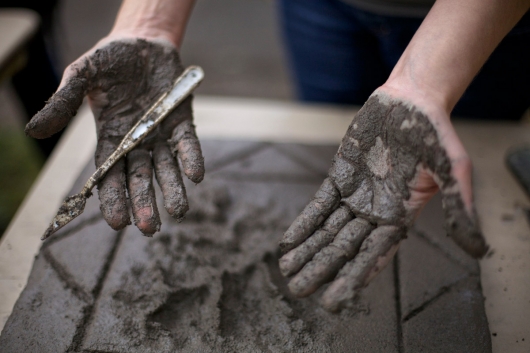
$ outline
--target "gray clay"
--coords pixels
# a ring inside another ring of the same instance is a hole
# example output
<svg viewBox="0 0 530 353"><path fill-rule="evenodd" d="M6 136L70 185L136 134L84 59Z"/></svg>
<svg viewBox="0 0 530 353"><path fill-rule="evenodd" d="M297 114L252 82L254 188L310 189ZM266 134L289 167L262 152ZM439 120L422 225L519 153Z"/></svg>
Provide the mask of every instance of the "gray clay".
<svg viewBox="0 0 530 353"><path fill-rule="evenodd" d="M444 148L440 143L435 129L425 114L409 104L393 99L382 93L376 92L366 103L353 120L334 159L327 178L313 199L285 233L280 245L285 254L280 260L281 271L285 276L295 275L288 286L296 296L308 296L325 283L335 278L334 282L321 297L325 308L333 311L349 305L360 289L365 286L373 275L381 270L380 258L391 256L413 222L417 209L408 208L406 202L410 197L409 185L417 176L419 170L428 170L436 176L441 190L448 235L469 254L474 257L482 257L488 248L480 231L476 213L470 214L466 211L455 179L451 174L451 163Z"/></svg>
<svg viewBox="0 0 530 353"><path fill-rule="evenodd" d="M114 41L100 47L75 62L69 67L76 73L68 78L65 85L48 101L46 105L27 125L26 132L31 137L46 138L62 129L75 114L86 94L90 97L96 121L98 140L95 165L100 166L116 148L124 136L150 105L172 86L175 79L184 71L175 47L166 42L135 39ZM160 229L160 219L154 198L152 181L153 165L151 154L155 164L155 175L163 190L165 209L177 220L182 218L188 209L185 190L176 159L169 155L168 150L181 160L184 174L197 184L204 177L204 163L199 142L192 121L191 98L188 98L134 151L115 165L98 185L102 214L112 229L120 230L130 223L126 186L129 193L135 223L144 234L149 235Z"/></svg>
<svg viewBox="0 0 530 353"><path fill-rule="evenodd" d="M160 219L155 199L154 188L152 182L152 176L153 172L151 162L151 157L148 150L141 148L137 148L129 153L127 157L127 186L133 213L135 225L147 235L152 235L160 229Z"/></svg>
<svg viewBox="0 0 530 353"><path fill-rule="evenodd" d="M181 220L189 208L186 194L186 190L183 183L179 167L170 150L168 145L164 143L156 144L153 153L153 159L157 181L161 188L164 200L164 207L169 214L178 221Z"/></svg>
<svg viewBox="0 0 530 353"><path fill-rule="evenodd" d="M394 320L382 322L383 318L393 317L392 294L384 293L373 308L367 300L337 316L320 309L317 299L299 300L291 295L277 265L278 258L277 243L279 231L285 227L287 220L281 207L270 205L262 207L235 197L226 186L206 181L199 186L190 190L189 196L192 203L185 220L181 223L167 222L160 233L150 239L139 238L133 230L127 230L101 294L101 299L95 304L93 317L86 325L78 351L96 352L350 352L353 346L357 352L380 351L382 346L388 351L395 351ZM354 342L361 337L364 342L370 342L370 347L357 349ZM391 289L392 282L387 272L387 283ZM239 193L238 187L234 184L232 192ZM376 342L368 335L375 332Z"/></svg>

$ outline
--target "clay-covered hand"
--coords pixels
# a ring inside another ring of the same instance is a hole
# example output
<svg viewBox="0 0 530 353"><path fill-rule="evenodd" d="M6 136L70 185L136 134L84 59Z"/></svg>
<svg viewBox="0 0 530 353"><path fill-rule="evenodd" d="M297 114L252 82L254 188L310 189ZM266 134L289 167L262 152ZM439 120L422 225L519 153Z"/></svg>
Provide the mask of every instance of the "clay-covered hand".
<svg viewBox="0 0 530 353"><path fill-rule="evenodd" d="M169 41L132 38L125 38L103 41L69 66L65 71L60 87L40 112L36 114L26 127L26 134L36 138L46 138L64 128L80 106L86 94L95 118L98 139L95 160L97 166L101 165L117 147L124 136L154 102L165 92L171 88L175 80L184 70L176 49ZM131 223L128 208L127 190L136 226L147 236L159 230L161 222L157 208L152 180L153 170L164 197L164 205L169 214L179 221L188 209L188 204L182 178L176 158L180 159L184 174L195 183L199 183L204 177L204 164L200 146L192 120L191 96L178 107L137 147L113 166L98 186L102 214L112 228L118 230Z"/></svg>
<svg viewBox="0 0 530 353"><path fill-rule="evenodd" d="M323 294L321 300L324 307L332 312L349 306L360 290L390 261L420 210L437 191L441 189L448 235L472 257L482 257L488 248L480 230L471 195L471 167L469 159L450 122L448 114L428 114L411 103L378 89L369 99L352 121L330 168L328 175L316 195L285 233L279 245L285 253L280 260L280 269L285 276L294 276L289 283L290 292L301 297L311 294L326 282L333 281Z"/></svg>

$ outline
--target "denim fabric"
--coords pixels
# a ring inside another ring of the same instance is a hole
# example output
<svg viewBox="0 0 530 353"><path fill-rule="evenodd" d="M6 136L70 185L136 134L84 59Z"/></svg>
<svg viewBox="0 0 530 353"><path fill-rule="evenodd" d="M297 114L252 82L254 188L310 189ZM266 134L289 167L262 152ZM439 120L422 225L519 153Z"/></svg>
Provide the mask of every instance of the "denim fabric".
<svg viewBox="0 0 530 353"><path fill-rule="evenodd" d="M279 0L278 4L283 35L287 51L289 65L294 79L297 96L301 101L362 105L376 88L383 84L421 23L423 19L383 16L363 11L337 0ZM470 117L498 119L518 119L530 105L530 13L529 12L502 42L468 89L452 114Z"/></svg>

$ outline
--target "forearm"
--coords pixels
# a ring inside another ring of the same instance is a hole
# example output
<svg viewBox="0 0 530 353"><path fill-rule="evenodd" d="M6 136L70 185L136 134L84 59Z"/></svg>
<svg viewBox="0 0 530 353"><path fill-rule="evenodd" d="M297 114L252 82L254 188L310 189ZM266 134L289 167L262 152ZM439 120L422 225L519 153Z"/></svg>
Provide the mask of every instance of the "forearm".
<svg viewBox="0 0 530 353"><path fill-rule="evenodd" d="M530 0L438 0L435 4L404 52L384 86L407 91L415 95L429 95L429 99L437 100L441 107L450 112L487 59L502 39L513 27L530 7Z"/></svg>
<svg viewBox="0 0 530 353"><path fill-rule="evenodd" d="M110 35L134 34L139 37L154 38L164 38L171 41L178 49L181 45L187 22L194 4L195 0L124 0L119 11L113 28Z"/></svg>

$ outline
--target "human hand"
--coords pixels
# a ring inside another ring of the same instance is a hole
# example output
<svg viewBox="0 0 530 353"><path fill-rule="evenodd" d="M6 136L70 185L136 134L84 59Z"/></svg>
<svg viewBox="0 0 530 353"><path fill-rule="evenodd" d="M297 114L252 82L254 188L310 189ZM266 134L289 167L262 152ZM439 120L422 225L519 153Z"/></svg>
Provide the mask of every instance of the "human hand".
<svg viewBox="0 0 530 353"><path fill-rule="evenodd" d="M75 114L86 94L95 118L98 140L95 156L96 166L101 165L117 147L125 135L155 101L174 84L175 80L184 70L176 49L169 41L110 37L101 41L91 50L78 59L65 70L60 87L40 112L36 114L26 127L26 134L36 138L46 138L63 129ZM191 96L180 105L136 148L115 164L98 185L101 212L109 225L118 231L130 223L126 191L129 196L135 224L145 235L150 235L159 230L161 224L152 183L153 169L163 194L165 208L171 216L180 221L188 209L186 194L176 157L181 161L184 174L195 183L202 181L204 174L204 163L199 142L192 121Z"/></svg>
<svg viewBox="0 0 530 353"><path fill-rule="evenodd" d="M480 230L472 198L470 161L450 122L448 112L420 99L412 99L389 89L379 88L369 99L355 117L349 127L325 180L313 199L284 234L279 246L285 254L280 260L280 268L283 275L294 276L289 283L290 292L300 297L310 295L326 282L333 280L320 299L326 310L336 311L349 306L356 295L392 258L420 210L437 191L441 190L448 235L472 257L481 257L489 250Z"/></svg>

